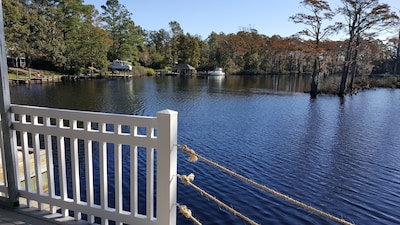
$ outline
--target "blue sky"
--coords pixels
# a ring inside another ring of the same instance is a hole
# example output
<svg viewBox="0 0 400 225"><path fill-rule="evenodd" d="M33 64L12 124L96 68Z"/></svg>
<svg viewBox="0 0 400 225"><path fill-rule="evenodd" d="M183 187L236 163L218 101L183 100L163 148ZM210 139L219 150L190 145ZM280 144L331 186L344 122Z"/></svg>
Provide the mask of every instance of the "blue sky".
<svg viewBox="0 0 400 225"><path fill-rule="evenodd" d="M204 40L213 31L217 33L236 33L244 28L254 28L261 34L270 36L275 35L279 35L283 37L288 37L303 29L304 26L294 24L287 19L293 15L300 12L308 12L299 5L300 0L247 0L243 1L229 0L199 0L195 1L189 0L149 0L145 1L131 0L119 0L120 4L124 5L132 14L133 21L144 29L149 30L169 29L169 21L177 21L185 33L195 34L200 35ZM386 3L392 6L392 9L400 10L400 0L381 0L380 3ZM101 12L100 6L105 4L106 0L84 0L85 4L93 4ZM340 5L341 0L329 0L331 7L335 8Z"/></svg>

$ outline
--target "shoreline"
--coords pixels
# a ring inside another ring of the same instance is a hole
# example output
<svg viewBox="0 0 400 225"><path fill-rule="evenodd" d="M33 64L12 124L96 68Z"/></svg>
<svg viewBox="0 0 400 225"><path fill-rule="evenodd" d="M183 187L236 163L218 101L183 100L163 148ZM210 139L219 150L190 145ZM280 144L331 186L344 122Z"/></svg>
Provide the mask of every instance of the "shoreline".
<svg viewBox="0 0 400 225"><path fill-rule="evenodd" d="M10 67L8 80L10 85L36 84L60 82L93 79L103 79L107 80L124 79L131 79L135 77L149 76L145 74L129 73L120 73L100 75L101 74L88 75L84 74L78 75L68 75L56 74L51 71L33 70L35 69L24 70ZM352 91L347 90L345 94L355 94L361 91L376 88L385 88L400 89L400 76L384 74L374 75L356 77L354 83L354 87ZM319 94L332 95L336 95L338 91L338 87L340 83L340 76L336 75L327 76L321 77L318 86L318 90ZM287 74L265 75L252 75L255 76L279 76L283 75L288 76L299 76L299 74L293 74L291 75ZM309 93L309 90L305 90L304 93ZM249 76L247 75L234 75L237 76ZM302 76L310 76L307 74L303 74Z"/></svg>

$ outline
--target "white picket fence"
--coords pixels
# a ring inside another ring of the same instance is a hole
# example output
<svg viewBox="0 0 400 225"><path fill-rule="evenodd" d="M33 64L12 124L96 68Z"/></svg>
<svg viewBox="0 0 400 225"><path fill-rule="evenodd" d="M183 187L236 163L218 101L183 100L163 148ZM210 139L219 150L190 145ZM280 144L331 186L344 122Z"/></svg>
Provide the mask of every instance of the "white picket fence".
<svg viewBox="0 0 400 225"><path fill-rule="evenodd" d="M15 163L19 165L16 172L20 201L30 207L36 207L41 210L48 210L52 213L60 213L64 216L73 216L77 220L84 219L91 223L109 224L112 220L116 224L128 224L145 225L149 224L176 225L177 175L177 112L169 110L159 111L156 117L141 117L137 116L58 109L17 105L11 105L12 122L11 131L13 143L12 150L18 152ZM0 191L3 196L7 196L6 166L1 166L0 181ZM1 157L2 165L5 165L4 157ZM2 148L1 156L5 156Z"/></svg>

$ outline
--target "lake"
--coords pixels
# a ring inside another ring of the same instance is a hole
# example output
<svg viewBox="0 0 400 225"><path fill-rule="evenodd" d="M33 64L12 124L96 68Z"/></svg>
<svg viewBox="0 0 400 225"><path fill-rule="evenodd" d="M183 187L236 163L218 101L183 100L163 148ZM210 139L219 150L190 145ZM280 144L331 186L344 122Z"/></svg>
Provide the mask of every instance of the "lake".
<svg viewBox="0 0 400 225"><path fill-rule="evenodd" d="M95 80L10 87L12 103L72 109L155 116L156 112L167 108L178 111L179 132L178 143L187 145L198 153L255 181L333 215L357 224L400 224L400 103L400 90L388 89L367 90L352 96L347 96L342 100L335 96L320 96L316 99L310 99L309 95L302 92L309 87L309 76L228 76L224 78L141 77L127 80ZM202 161L191 163L187 161L188 155L178 151L178 174L194 173L196 177L193 183L260 224L337 224L253 187L214 168ZM205 224L245 224L241 219L232 215L192 189L178 182L178 202L189 207L195 217ZM194 224L182 216L178 214L178 224Z"/></svg>

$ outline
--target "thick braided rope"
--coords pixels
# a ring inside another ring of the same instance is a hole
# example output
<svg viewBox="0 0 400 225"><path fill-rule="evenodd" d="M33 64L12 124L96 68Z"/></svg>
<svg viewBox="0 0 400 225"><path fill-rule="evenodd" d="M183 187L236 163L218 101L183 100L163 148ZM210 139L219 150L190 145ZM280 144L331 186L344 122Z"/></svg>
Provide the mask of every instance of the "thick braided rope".
<svg viewBox="0 0 400 225"><path fill-rule="evenodd" d="M180 176L181 179L183 183L193 188L197 191L199 192L207 198L214 201L215 202L220 206L224 208L234 215L239 217L247 222L252 225L260 225L249 218L224 203L200 188L191 182L194 178L194 174L191 174L187 176L185 175Z"/></svg>
<svg viewBox="0 0 400 225"><path fill-rule="evenodd" d="M188 219L192 220L194 223L194 224L198 225L202 225L192 214L191 210L185 205L181 205L180 207L179 205L179 209L180 213Z"/></svg>
<svg viewBox="0 0 400 225"><path fill-rule="evenodd" d="M183 151L191 156L191 158L194 157L198 158L215 167L225 172L246 182L267 192L273 195L283 199L294 204L307 210L322 216L338 223L346 225L354 225L354 224L325 212L322 211L306 204L292 198L286 195L258 183L237 173L222 166L206 158L199 155L193 150L189 148L185 145L182 145L181 148Z"/></svg>

